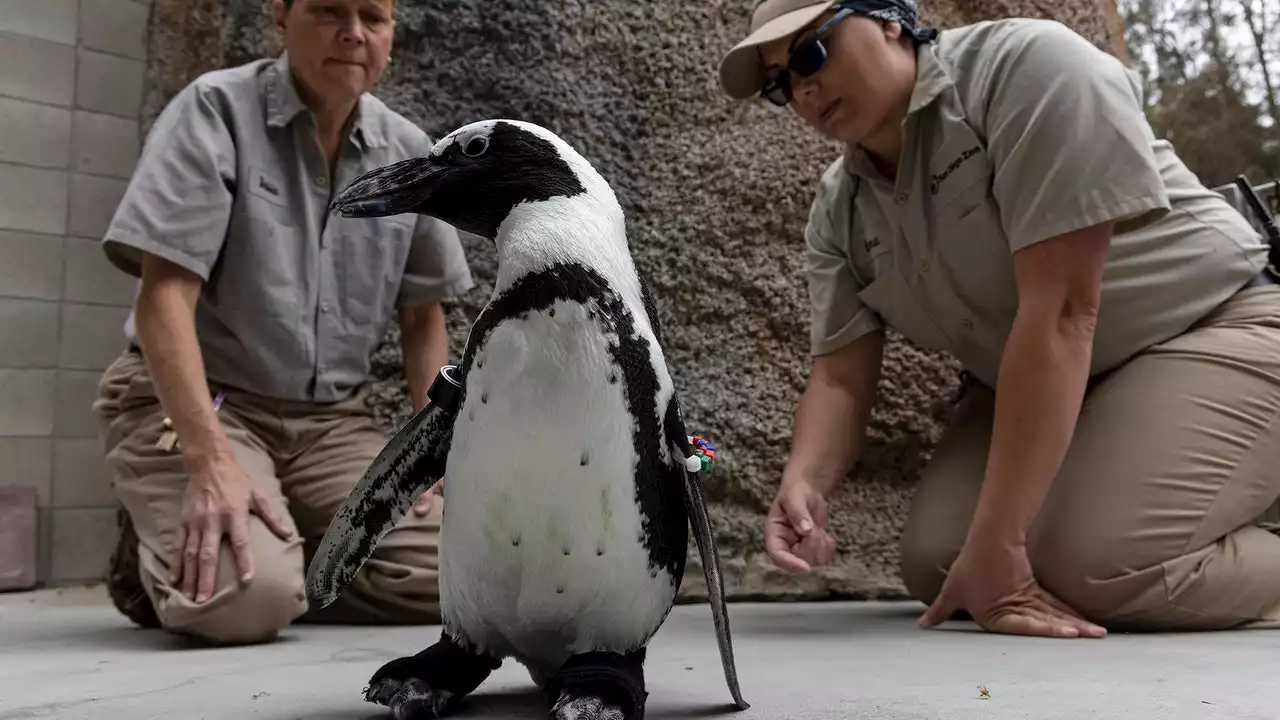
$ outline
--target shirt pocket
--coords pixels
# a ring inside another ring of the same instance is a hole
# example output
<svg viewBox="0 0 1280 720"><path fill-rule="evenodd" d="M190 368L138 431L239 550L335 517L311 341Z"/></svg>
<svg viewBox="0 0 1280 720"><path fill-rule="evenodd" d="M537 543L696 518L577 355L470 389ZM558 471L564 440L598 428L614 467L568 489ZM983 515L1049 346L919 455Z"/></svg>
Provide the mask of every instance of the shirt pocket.
<svg viewBox="0 0 1280 720"><path fill-rule="evenodd" d="M270 196L256 185L260 180L270 182L263 174L252 176L250 190L239 197L219 263L217 284L218 290L217 305L235 310L276 317L297 317L301 306L301 259L296 227L287 207L279 197Z"/></svg>
<svg viewBox="0 0 1280 720"><path fill-rule="evenodd" d="M347 223L340 236L341 251L336 275L339 281L340 304L346 317L357 324L372 324L380 326L388 320L393 312L405 261L414 230L417 215L400 215L374 219L363 219Z"/></svg>
<svg viewBox="0 0 1280 720"><path fill-rule="evenodd" d="M949 349L949 340L941 329L925 311L916 294L898 268L890 265L879 271L877 277L858 292L859 297L867 307L875 311L888 326L920 348L944 351Z"/></svg>
<svg viewBox="0 0 1280 720"><path fill-rule="evenodd" d="M987 183L976 183L971 193L961 197L952 208L939 213L936 240L932 245L931 266L945 273L952 291L970 313L1001 310L1010 302L1016 302L1016 287L1010 246L1002 225L999 209Z"/></svg>
<svg viewBox="0 0 1280 720"><path fill-rule="evenodd" d="M930 273L941 273L945 287L958 303L949 324L961 323L966 331L974 321L985 322L1007 315L1010 303L1016 304L1017 299L1010 247L1002 223L1000 211L992 190L993 172L986 151L979 150L940 185L940 192L932 198L929 256Z"/></svg>

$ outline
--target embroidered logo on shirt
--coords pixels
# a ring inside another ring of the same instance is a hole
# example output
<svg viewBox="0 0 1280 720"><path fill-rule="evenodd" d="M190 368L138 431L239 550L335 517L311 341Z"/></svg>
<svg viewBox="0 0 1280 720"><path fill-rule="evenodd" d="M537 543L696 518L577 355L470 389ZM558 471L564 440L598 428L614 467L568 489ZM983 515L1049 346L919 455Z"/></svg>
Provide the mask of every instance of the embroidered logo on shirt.
<svg viewBox="0 0 1280 720"><path fill-rule="evenodd" d="M286 207L285 192L288 188L263 167L251 166L249 170L249 175L244 186L249 194L275 206L282 208Z"/></svg>
<svg viewBox="0 0 1280 720"><path fill-rule="evenodd" d="M932 176L931 183L931 194L936 196L939 191L941 183L945 180L966 161L974 156L980 151L980 147L976 145L965 151L948 165L941 173L937 173Z"/></svg>

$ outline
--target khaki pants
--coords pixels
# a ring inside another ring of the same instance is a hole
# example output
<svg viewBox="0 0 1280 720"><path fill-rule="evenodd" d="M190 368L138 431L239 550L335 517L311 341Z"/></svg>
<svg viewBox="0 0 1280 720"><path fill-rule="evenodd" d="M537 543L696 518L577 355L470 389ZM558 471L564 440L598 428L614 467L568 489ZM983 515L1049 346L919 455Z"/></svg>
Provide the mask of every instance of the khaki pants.
<svg viewBox="0 0 1280 720"><path fill-rule="evenodd" d="M1280 542L1273 504L1280 498L1280 286L1245 289L1184 335L1154 347L1091 385L1065 461L1031 530L1028 551L1038 582L1092 620L1114 630L1209 630L1280 621ZM994 393L978 386L968 393L923 475L904 532L901 551L903 582L920 601L932 603L965 537L982 482L992 428Z"/></svg>
<svg viewBox="0 0 1280 720"><path fill-rule="evenodd" d="M439 507L425 519L409 513L385 538L340 599L322 612L309 612L304 590L305 568L331 518L387 441L365 405L368 387L335 405L277 401L229 390L217 416L242 467L293 531L293 541L280 541L255 514L249 519L256 577L246 586L240 586L228 539L224 537L214 595L205 603L197 604L168 582L171 550L179 524L186 481L181 453L156 449L164 415L142 357L133 352L123 354L103 374L94 408L116 496L137 529L140 582L165 629L223 645L269 640L292 621L431 624L439 622L437 575Z"/></svg>

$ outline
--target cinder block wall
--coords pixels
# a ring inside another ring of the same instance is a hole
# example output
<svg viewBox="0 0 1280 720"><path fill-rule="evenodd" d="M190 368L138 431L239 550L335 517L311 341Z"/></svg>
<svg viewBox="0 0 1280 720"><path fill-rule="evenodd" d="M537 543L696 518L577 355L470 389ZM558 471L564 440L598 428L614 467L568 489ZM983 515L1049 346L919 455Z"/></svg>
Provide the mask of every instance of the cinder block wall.
<svg viewBox="0 0 1280 720"><path fill-rule="evenodd" d="M114 506L90 410L100 373L123 348L122 328L134 295L135 282L107 264L98 245L133 170L140 143L138 119L142 98L150 0L0 0L0 486L29 485L39 492L40 582L47 584L100 579L116 536Z"/></svg>

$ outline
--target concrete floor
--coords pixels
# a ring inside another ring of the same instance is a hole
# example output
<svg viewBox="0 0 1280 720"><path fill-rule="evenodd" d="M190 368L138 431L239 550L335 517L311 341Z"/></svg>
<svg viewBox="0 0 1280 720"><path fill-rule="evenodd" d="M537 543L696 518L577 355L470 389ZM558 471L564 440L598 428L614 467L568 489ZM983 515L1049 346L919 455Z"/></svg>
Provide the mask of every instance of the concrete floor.
<svg viewBox="0 0 1280 720"><path fill-rule="evenodd" d="M990 636L963 622L936 632L915 629L918 604L732 605L730 609L743 693L753 707L745 713L731 713L707 606L678 607L650 650L648 719L724 717L742 720L832 718L926 718L1003 720L1009 718L1269 718L1280 716L1280 630L1156 636L1114 635L1104 641L1066 641ZM259 719L266 720L371 720L391 717L383 708L365 703L360 694L369 675L386 660L416 652L438 635L434 628L293 628L277 643L252 648L198 649L160 632L134 629L108 605L100 589L79 589L0 596L0 719L37 718L135 720ZM463 718L541 718L546 708L521 667L508 662L478 691Z"/></svg>

